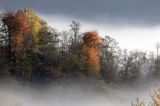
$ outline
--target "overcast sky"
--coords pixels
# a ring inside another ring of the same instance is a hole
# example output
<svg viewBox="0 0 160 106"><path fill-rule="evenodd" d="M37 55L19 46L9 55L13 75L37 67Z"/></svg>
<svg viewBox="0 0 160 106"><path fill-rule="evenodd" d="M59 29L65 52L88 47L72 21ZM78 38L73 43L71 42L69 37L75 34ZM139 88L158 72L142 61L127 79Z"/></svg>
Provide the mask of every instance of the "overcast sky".
<svg viewBox="0 0 160 106"><path fill-rule="evenodd" d="M67 29L71 21L74 20L80 21L82 25L82 31L94 30L98 30L98 31L102 36L106 35L106 34L111 36L117 40L122 48L132 49L153 50L154 50L156 42L160 42L160 12L159 14L160 8L160 0L0 0L0 9L3 10L7 10L23 8L30 7L32 8L43 18L51 25L57 29L60 30Z"/></svg>

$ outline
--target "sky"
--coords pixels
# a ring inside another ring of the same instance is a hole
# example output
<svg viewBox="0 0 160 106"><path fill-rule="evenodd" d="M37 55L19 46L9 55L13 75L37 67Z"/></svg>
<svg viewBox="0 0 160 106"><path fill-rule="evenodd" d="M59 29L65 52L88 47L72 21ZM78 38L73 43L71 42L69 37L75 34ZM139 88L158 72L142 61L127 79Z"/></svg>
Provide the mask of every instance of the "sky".
<svg viewBox="0 0 160 106"><path fill-rule="evenodd" d="M52 26L60 31L68 29L70 24L72 20L79 21L82 27L81 31L88 31L97 30L101 36L109 35L114 38L118 41L121 48L131 49L140 49L146 51L155 51L155 44L160 41L160 16L159 12L160 8L159 3L160 5L160 0L0 0L0 10L15 10L25 8L32 8L44 19Z"/></svg>

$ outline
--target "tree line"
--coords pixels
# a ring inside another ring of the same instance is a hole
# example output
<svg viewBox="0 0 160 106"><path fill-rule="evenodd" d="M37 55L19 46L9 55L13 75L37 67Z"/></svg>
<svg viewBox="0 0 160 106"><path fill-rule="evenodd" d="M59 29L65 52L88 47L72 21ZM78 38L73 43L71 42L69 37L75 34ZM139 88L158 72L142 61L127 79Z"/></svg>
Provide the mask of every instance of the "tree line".
<svg viewBox="0 0 160 106"><path fill-rule="evenodd" d="M107 35L104 37L101 36L95 31L82 32L80 23L76 21L72 21L70 25L70 30L60 32L48 25L46 21L40 18L33 9L29 8L25 8L17 11L13 11L5 12L1 13L0 18L0 81L16 81L22 83L28 83L32 84L37 83L50 83L59 80L71 79L78 80L92 80L103 81L107 83L126 82L134 82L142 78L144 72L146 77L151 78L160 76L160 68L159 47L158 43L156 47L157 53L147 53L140 50L135 50L129 51L125 49L124 50L119 47L117 41L111 37Z"/></svg>

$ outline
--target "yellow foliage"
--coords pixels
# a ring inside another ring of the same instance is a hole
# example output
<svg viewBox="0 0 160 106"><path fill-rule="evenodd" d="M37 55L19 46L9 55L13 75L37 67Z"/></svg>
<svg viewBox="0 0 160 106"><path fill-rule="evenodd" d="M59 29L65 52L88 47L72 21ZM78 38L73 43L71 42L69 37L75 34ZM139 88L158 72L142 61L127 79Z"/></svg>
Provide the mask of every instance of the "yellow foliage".
<svg viewBox="0 0 160 106"><path fill-rule="evenodd" d="M38 47L39 41L39 36L38 35L40 30L42 26L41 23L42 21L31 8L25 8L23 11L27 18L28 18L30 26L31 26L32 34L34 40L36 45L36 47Z"/></svg>
<svg viewBox="0 0 160 106"><path fill-rule="evenodd" d="M152 100L148 106L160 106L160 89L156 89L158 90L154 90L154 94L151 96ZM135 103L132 103L132 106L145 106L145 103L142 101L138 99L136 99Z"/></svg>
<svg viewBox="0 0 160 106"><path fill-rule="evenodd" d="M132 106L145 106L144 101L143 101L138 98L137 98L135 102L136 103L132 103Z"/></svg>
<svg viewBox="0 0 160 106"><path fill-rule="evenodd" d="M160 89L156 89L158 90L154 90L154 94L150 97L152 97L152 102L150 106L160 106Z"/></svg>

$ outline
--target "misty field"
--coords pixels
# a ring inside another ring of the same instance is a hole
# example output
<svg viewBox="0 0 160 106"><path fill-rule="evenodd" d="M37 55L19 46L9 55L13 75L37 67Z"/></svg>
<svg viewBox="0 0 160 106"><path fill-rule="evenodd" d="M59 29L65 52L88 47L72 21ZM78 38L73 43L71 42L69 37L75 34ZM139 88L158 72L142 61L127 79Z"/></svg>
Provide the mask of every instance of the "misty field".
<svg viewBox="0 0 160 106"><path fill-rule="evenodd" d="M55 85L51 86L51 85L45 88L29 87L30 86L23 87L19 87L11 85L9 86L4 86L0 88L0 106L131 106L131 105L132 103L136 103L136 99L139 98L139 101L142 101L146 103L144 104L150 104L148 103L152 102L151 96L159 85L159 81L148 81L149 83L144 82L138 85L134 86L125 85L117 87L106 86L105 90L105 92L103 87L103 91L99 89L98 88L102 85L97 85L89 83L79 82L73 83L73 82L53 84ZM133 106L145 106L143 105L132 105ZM153 105L156 106L160 106L158 105Z"/></svg>

